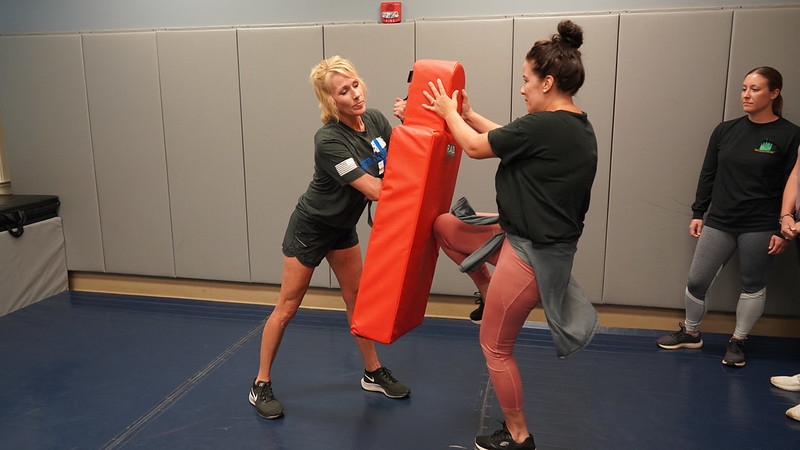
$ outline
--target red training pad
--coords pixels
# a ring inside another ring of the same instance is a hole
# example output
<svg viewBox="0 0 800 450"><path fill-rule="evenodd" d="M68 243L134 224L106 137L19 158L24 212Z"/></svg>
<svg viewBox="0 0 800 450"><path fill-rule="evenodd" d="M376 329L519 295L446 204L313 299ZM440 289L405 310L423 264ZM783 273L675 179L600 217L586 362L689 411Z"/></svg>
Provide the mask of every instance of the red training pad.
<svg viewBox="0 0 800 450"><path fill-rule="evenodd" d="M362 337L389 344L423 322L439 250L432 235L433 220L439 215L448 211L451 203L462 153L446 130L445 121L433 112L422 108L420 104L428 102L422 94L423 89L428 90L427 81L441 79L448 92L464 89L464 73L460 62L421 60L414 64L412 81L410 85L404 124L395 128L392 133L384 178L367 252L352 324L352 332Z"/></svg>
<svg viewBox="0 0 800 450"><path fill-rule="evenodd" d="M441 79L446 92L451 95L454 90L459 90L458 101L458 111L461 112L461 92L465 86L465 76L463 68L460 63L451 61L429 60L418 60L413 67L413 76L409 88L406 107L406 115L402 126L415 126L426 127L436 130L447 130L446 121L434 112L424 109L422 105L431 103L423 94L423 90L432 93L428 83L432 82L438 87L437 79Z"/></svg>

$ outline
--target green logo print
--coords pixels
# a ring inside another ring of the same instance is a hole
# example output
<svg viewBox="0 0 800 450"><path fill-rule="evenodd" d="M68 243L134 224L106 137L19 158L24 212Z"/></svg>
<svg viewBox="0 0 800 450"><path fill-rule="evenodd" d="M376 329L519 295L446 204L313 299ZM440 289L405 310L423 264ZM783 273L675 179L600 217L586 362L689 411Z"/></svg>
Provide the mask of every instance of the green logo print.
<svg viewBox="0 0 800 450"><path fill-rule="evenodd" d="M773 143L766 139L761 142L760 146L756 150L756 151L766 153L774 153L775 151L773 147Z"/></svg>

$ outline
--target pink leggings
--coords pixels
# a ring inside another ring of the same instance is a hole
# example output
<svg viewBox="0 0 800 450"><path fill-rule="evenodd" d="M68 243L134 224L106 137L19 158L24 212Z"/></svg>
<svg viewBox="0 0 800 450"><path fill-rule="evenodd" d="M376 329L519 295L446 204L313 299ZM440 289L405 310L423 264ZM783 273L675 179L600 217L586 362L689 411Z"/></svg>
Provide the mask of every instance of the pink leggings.
<svg viewBox="0 0 800 450"><path fill-rule="evenodd" d="M523 403L521 376L513 354L513 348L519 333L530 312L540 301L540 294L533 269L521 259L505 239L500 250L487 261L495 266L494 274L490 274L485 264L470 275L476 285L489 282L480 332L480 342L500 406L504 412L522 411ZM499 225L468 225L449 213L438 217L434 224L434 236L444 252L458 265L470 254L476 250L492 236L502 231Z"/></svg>

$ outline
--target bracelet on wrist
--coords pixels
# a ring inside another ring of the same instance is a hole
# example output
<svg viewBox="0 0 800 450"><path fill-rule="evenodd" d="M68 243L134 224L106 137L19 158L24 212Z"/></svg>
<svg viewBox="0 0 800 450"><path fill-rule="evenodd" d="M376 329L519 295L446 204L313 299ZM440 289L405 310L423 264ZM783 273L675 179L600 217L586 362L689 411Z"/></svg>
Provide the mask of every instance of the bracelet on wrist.
<svg viewBox="0 0 800 450"><path fill-rule="evenodd" d="M791 217L794 218L794 214L790 213L786 213L788 214L785 214L780 217L778 222L782 224L783 218L787 217Z"/></svg>

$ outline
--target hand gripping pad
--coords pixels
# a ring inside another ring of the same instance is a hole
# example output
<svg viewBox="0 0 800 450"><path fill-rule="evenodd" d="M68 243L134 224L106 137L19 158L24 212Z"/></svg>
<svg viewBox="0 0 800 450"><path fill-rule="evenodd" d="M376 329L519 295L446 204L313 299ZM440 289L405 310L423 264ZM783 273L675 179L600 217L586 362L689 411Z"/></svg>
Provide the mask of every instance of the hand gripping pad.
<svg viewBox="0 0 800 450"><path fill-rule="evenodd" d="M446 122L433 112L422 108L422 103L429 103L421 91L429 89L427 82L441 79L447 93L461 91L465 85L464 69L457 61L421 60L413 65L413 78L410 84L404 124L394 128L390 141L385 174L365 259L352 325L353 334L379 342L389 344L423 322L439 250L432 235L433 220L439 215L449 211L462 153L446 129Z"/></svg>

